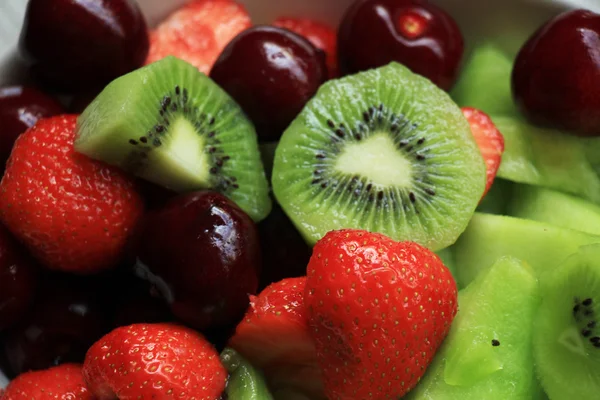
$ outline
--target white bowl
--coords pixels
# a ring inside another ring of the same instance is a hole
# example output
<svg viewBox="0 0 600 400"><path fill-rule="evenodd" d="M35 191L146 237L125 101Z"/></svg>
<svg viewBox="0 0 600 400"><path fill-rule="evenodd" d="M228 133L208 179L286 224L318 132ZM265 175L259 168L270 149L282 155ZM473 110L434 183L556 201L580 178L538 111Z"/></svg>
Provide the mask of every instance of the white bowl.
<svg viewBox="0 0 600 400"><path fill-rule="evenodd" d="M600 0L431 0L447 10L458 22L466 36L467 48L472 48L477 42L485 39L492 40L503 47L510 54L515 54L525 39L546 20L560 12L572 8L586 8L600 13ZM346 7L353 1L351 0L238 0L246 5L255 23L267 23L280 15L306 16L332 23L337 23ZM27 0L0 0L0 84L8 84L18 82L18 78L23 72L15 58L15 48ZM187 0L138 0L150 25L155 25L170 11ZM5 386L7 381L0 371L0 388Z"/></svg>

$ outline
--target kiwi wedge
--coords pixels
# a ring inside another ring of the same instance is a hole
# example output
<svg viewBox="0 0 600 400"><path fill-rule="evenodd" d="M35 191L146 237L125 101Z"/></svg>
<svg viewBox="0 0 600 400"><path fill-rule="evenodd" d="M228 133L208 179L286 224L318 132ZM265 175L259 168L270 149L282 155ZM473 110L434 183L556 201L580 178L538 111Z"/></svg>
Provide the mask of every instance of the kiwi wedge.
<svg viewBox="0 0 600 400"><path fill-rule="evenodd" d="M506 117L493 117L494 122L504 137L505 143L505 150L497 176L514 182L540 186L572 194L589 200L596 203L600 203L600 179L586 155L583 141L579 138L555 130L538 128L521 121Z"/></svg>
<svg viewBox="0 0 600 400"><path fill-rule="evenodd" d="M228 400L274 400L268 388L262 372L255 368L245 359L234 350L230 348L225 348L221 354L221 361L230 374L226 389L227 397Z"/></svg>
<svg viewBox="0 0 600 400"><path fill-rule="evenodd" d="M271 205L268 185L263 168L254 127L233 100L211 80L188 63L174 57L169 57L125 75L113 81L98 95L79 117L75 150L91 157L120 167L140 177L175 191L182 192L204 189L216 190L228 196L256 221L268 216Z"/></svg>
<svg viewBox="0 0 600 400"><path fill-rule="evenodd" d="M482 195L485 184L485 166L468 124L458 107L447 94L426 79L413 73L401 64L392 63L386 66L325 83L284 133L275 152L272 183L276 198L307 241L312 245L330 230L341 228L359 228L385 234L397 240L412 240L437 251L453 243L466 226Z"/></svg>
<svg viewBox="0 0 600 400"><path fill-rule="evenodd" d="M515 184L512 198L508 207L508 213L513 216L543 222L557 226L581 231L596 235L600 235L600 206L580 198L567 194L553 190L535 186Z"/></svg>
<svg viewBox="0 0 600 400"><path fill-rule="evenodd" d="M531 344L533 332L533 319L539 303L539 290L537 280L530 269L516 258L501 258L492 267L459 293L459 311L452 325L451 330L420 383L407 397L411 400L508 400L530 400L538 397L541 391L534 372L533 351Z"/></svg>
<svg viewBox="0 0 600 400"><path fill-rule="evenodd" d="M542 276L540 280L540 289L542 300L534 321L534 330L533 347L537 370L541 383L549 397L554 400L573 399L597 399L600 388L600 245L584 246L557 268Z"/></svg>
<svg viewBox="0 0 600 400"><path fill-rule="evenodd" d="M512 256L527 262L539 274L549 270L556 266L572 254L578 251L581 246L600 242L600 236L593 235L575 230L566 229L540 222L505 216L479 213L475 213L466 230L452 248L456 269L456 276L459 287L465 287L483 271L487 269L498 259L504 256Z"/></svg>
<svg viewBox="0 0 600 400"><path fill-rule="evenodd" d="M490 42L484 42L475 47L465 62L460 78L451 92L453 99L461 106L474 107L492 115L501 115L514 116L519 114L512 97L511 88L511 78L513 62L509 56L495 44Z"/></svg>

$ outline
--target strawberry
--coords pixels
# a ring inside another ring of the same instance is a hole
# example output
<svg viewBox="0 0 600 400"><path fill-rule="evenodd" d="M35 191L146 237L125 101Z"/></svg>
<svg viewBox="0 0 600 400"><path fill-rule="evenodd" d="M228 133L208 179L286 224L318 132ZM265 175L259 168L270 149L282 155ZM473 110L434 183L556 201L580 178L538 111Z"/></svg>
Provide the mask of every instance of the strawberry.
<svg viewBox="0 0 600 400"><path fill-rule="evenodd" d="M235 334L231 339L229 345L249 360L254 365L263 369L273 389L291 390L306 394L312 399L323 398L322 382L319 369L316 362L316 351L308 330L306 311L304 304L306 277L285 279L267 287L257 296L250 296L250 306L244 318L237 327Z"/></svg>
<svg viewBox="0 0 600 400"><path fill-rule="evenodd" d="M142 213L142 200L135 190L133 182L119 170L75 152L73 148L77 116L65 115L41 120L17 139L7 165L5 174L0 185L0 219L30 250L44 265L52 269L82 273L90 273L113 267L120 259L130 232Z"/></svg>
<svg viewBox="0 0 600 400"><path fill-rule="evenodd" d="M117 397L121 400L136 399L165 399L169 398L207 400L219 399L225 387L227 373L220 361L219 355L209 342L200 334L188 328L174 324L160 323L158 324L138 324L117 328L94 344L87 352L83 368L84 377L88 387L97 400L111 400Z"/></svg>
<svg viewBox="0 0 600 400"><path fill-rule="evenodd" d="M64 364L45 370L24 373L20 375L9 384L3 395L0 394L2 400L52 400L56 399L63 400L92 400L93 398L91 394L86 387L83 378L81 365L77 364Z"/></svg>
<svg viewBox="0 0 600 400"><path fill-rule="evenodd" d="M303 18L280 17L273 22L273 25L290 30L306 38L316 47L324 51L326 55L329 74L329 78L334 78L339 75L337 59L337 35L334 29L322 23Z"/></svg>
<svg viewBox="0 0 600 400"><path fill-rule="evenodd" d="M244 7L231 0L195 0L188 3L173 13L154 30L150 34L150 47L146 62L148 64L159 60L169 55L178 57L196 66L201 72L208 74L217 58L226 45L239 33L252 25L249 15Z"/></svg>
<svg viewBox="0 0 600 400"><path fill-rule="evenodd" d="M381 234L351 229L330 232L315 245L308 269L305 297L311 333L316 346L318 362L323 372L326 396L330 399L396 399L401 397L417 384L449 330L452 321L457 311L457 287L449 271L434 253L414 242L396 242Z"/></svg>
<svg viewBox="0 0 600 400"><path fill-rule="evenodd" d="M482 198L486 195L492 185L501 162L501 158L504 151L504 138L494 124L492 120L487 114L480 110L468 107L465 107L461 110L469 123L476 142L479 147L486 164L487 174L487 181L485 190Z"/></svg>

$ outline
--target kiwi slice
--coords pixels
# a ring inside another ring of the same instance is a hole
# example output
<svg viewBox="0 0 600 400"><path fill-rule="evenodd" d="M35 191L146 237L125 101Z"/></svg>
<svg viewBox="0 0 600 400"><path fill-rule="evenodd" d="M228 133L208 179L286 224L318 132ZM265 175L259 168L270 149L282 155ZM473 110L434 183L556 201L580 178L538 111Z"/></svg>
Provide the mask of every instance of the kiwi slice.
<svg viewBox="0 0 600 400"><path fill-rule="evenodd" d="M555 130L538 128L521 121L505 117L493 117L494 122L505 138L505 150L497 176L515 182L545 187L572 194L589 200L596 203L600 202L600 178L586 156L583 141L579 138Z"/></svg>
<svg viewBox="0 0 600 400"><path fill-rule="evenodd" d="M485 166L468 124L460 110L447 94L426 79L411 72L400 64L392 63L386 66L329 82L323 85L283 135L275 154L272 183L275 196L307 241L312 244L330 230L341 228L359 228L384 234L398 240L413 240L436 251L453 243L466 226L483 192L485 184Z"/></svg>
<svg viewBox="0 0 600 400"><path fill-rule="evenodd" d="M456 276L459 287L465 287L472 281L484 270L488 269L498 258L505 256L513 256L530 264L537 273L542 273L554 267L578 250L582 246L595 243L600 243L600 236L558 227L544 223L512 217L488 214L475 213L467 229L452 248L456 267Z"/></svg>
<svg viewBox="0 0 600 400"><path fill-rule="evenodd" d="M557 226L581 231L596 235L600 235L600 206L580 198L568 194L545 188L527 185L516 185L513 192L513 196L508 207L509 214L516 217L529 219L547 223Z"/></svg>
<svg viewBox="0 0 600 400"><path fill-rule="evenodd" d="M230 348L225 348L221 354L221 361L230 375L227 385L226 391L228 400L274 400L268 388L262 372L255 368L245 359L234 350Z"/></svg>
<svg viewBox="0 0 600 400"><path fill-rule="evenodd" d="M179 192L207 189L216 190L228 196L255 220L262 220L270 211L269 189L260 157L255 130L238 105L210 79L188 63L174 57L168 57L159 61L120 77L107 86L79 117L75 145L76 150L91 157L120 167L150 181Z"/></svg>
<svg viewBox="0 0 600 400"><path fill-rule="evenodd" d="M494 399L529 400L539 397L541 391L534 372L533 351L531 344L533 332L533 319L539 303L539 290L537 280L529 268L517 259L503 257L459 294L459 311L452 325L451 330L420 383L407 397L412 400L430 399L435 400L469 400Z"/></svg>
<svg viewBox="0 0 600 400"><path fill-rule="evenodd" d="M514 116L519 114L512 97L511 88L511 78L513 62L509 56L495 44L490 42L485 42L475 47L465 63L460 78L451 92L453 99L461 106L475 107L489 114Z"/></svg>
<svg viewBox="0 0 600 400"><path fill-rule="evenodd" d="M534 335L533 346L538 375L544 388L551 399L596 399L600 390L600 245L589 245L581 248L579 252L573 255L557 268L540 278L542 300L534 322Z"/></svg>

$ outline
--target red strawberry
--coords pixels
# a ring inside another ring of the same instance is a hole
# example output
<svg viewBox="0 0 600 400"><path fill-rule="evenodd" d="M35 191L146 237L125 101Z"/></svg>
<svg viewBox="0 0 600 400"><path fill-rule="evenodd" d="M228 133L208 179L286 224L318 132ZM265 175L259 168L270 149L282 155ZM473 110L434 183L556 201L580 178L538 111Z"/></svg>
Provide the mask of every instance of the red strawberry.
<svg viewBox="0 0 600 400"><path fill-rule="evenodd" d="M504 152L504 138L494 124L492 120L487 114L480 110L468 107L464 107L462 110L471 127L472 132L476 142L479 147L486 164L487 172L487 182L483 197L485 196L492 185L501 162L502 153Z"/></svg>
<svg viewBox="0 0 600 400"><path fill-rule="evenodd" d="M3 396L0 394L2 400L52 400L56 399L63 400L92 400L93 398L91 394L86 387L83 378L81 365L77 364L64 364L45 370L25 373L19 376L9 384Z"/></svg>
<svg viewBox="0 0 600 400"><path fill-rule="evenodd" d="M331 231L315 245L308 269L305 300L308 310L311 333L316 345L318 361L322 369L325 382L325 391L329 399L396 399L401 397L417 384L449 330L457 309L457 287L449 271L434 253L413 242L396 242L383 235L359 230Z"/></svg>
<svg viewBox="0 0 600 400"><path fill-rule="evenodd" d="M219 399L225 387L227 373L220 361L219 355L209 342L200 334L188 328L172 324L161 323L159 324L136 324L115 329L97 342L88 350L83 367L84 378L90 390L97 400L114 400L117 396L120 400L139 399L165 399L169 398L207 400Z"/></svg>
<svg viewBox="0 0 600 400"><path fill-rule="evenodd" d="M328 70L330 78L334 78L339 75L337 59L337 35L334 29L322 23L307 19L300 18L280 17L273 22L274 26L285 28L305 37L316 47L322 50L326 53Z"/></svg>
<svg viewBox="0 0 600 400"><path fill-rule="evenodd" d="M252 25L249 15L243 6L231 0L195 0L186 4L181 8L173 13L154 30L150 34L150 48L146 63L147 64L157 61L169 55L176 56L196 66L201 72L208 74L217 58L226 45L239 33Z"/></svg>
<svg viewBox="0 0 600 400"><path fill-rule="evenodd" d="M129 234L142 212L142 200L135 190L133 182L117 169L93 160L75 152L73 148L77 118L74 114L41 120L17 139L0 186L0 219L15 235L27 245L35 256L46 266L53 269L82 273L90 273L112 267L119 261Z"/></svg>
<svg viewBox="0 0 600 400"><path fill-rule="evenodd" d="M237 327L235 335L231 339L229 345L251 361L253 365L263 369L273 389L288 389L307 394L312 399L323 398L322 380L316 361L316 351L308 331L306 311L304 304L306 277L284 279L265 288L258 296L250 296L250 307L244 318Z"/></svg>

